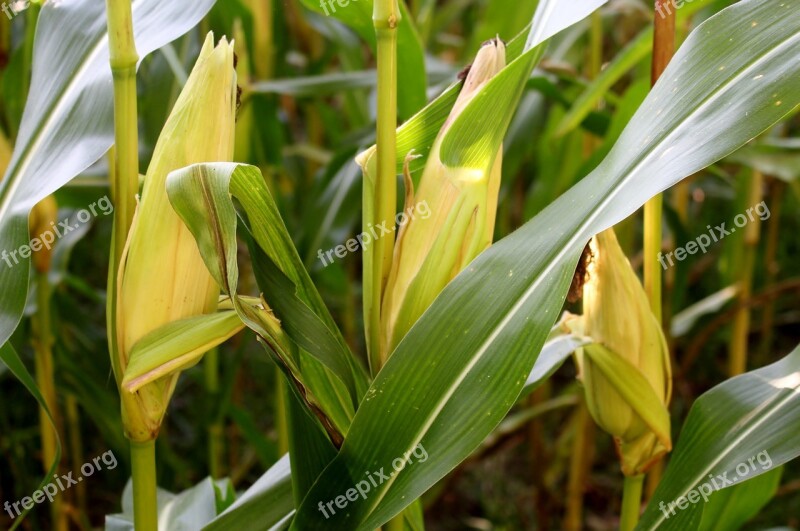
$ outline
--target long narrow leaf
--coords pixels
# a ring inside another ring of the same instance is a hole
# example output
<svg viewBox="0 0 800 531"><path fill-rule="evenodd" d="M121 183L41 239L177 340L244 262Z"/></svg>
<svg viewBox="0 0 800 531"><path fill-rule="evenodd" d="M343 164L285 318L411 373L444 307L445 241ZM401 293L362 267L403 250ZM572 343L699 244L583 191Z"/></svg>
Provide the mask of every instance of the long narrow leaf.
<svg viewBox="0 0 800 531"><path fill-rule="evenodd" d="M56 435L56 451L53 463L49 464L48 472L39 484L39 488L48 483L55 473L59 462L61 458L61 453L62 449L59 435L47 404L40 392L34 380L10 343L0 346L0 360L25 387L33 396L45 412L49 422ZM23 522L30 509L25 509L23 504L23 512L18 517L10 529L13 531Z"/></svg>
<svg viewBox="0 0 800 531"><path fill-rule="evenodd" d="M113 144L112 74L110 68L104 2L96 0L65 0L57 2L45 2L39 15L34 46L31 87L11 162L0 185L0 248L11 252L28 243L27 219L32 206L65 184L101 157ZM167 2L156 0L133 0L134 31L139 55L143 57L188 31L201 20L213 4L214 0L179 0ZM0 307L0 344L6 342L21 318L28 287L29 258L23 258L11 268L0 264L0 284L4 287Z"/></svg>
<svg viewBox="0 0 800 531"><path fill-rule="evenodd" d="M197 164L174 172L168 177L167 190L172 204L195 237L209 271L231 297L236 308L238 276L236 233L237 218L231 194L238 199L246 213L248 226L263 255L258 262L269 285L265 292L267 303L280 321L281 329L299 346L311 355L305 360L296 360L298 367L293 368L293 377L309 386L314 396L323 403L318 404L331 416L341 434L346 432L358 400L366 385L366 375L349 350L306 271L279 214L276 206L259 170L255 167L233 163ZM267 341L272 331L264 329L258 318L249 317L245 305L237 309L247 325ZM317 362L332 373L332 379L312 378L313 366L307 366L300 375L299 366Z"/></svg>
<svg viewBox="0 0 800 531"><path fill-rule="evenodd" d="M708 391L695 401L689 413L663 478L651 499L637 529L646 530L686 530L687 521L696 521L703 512L702 498L699 502L685 502L691 491L703 489L711 498L716 491L758 476L800 455L800 368L800 345L785 358L771 365L728 380ZM683 497L679 507L668 506Z"/></svg>
<svg viewBox="0 0 800 531"><path fill-rule="evenodd" d="M559 312L579 257L590 237L627 217L655 194L730 153L783 117L800 102L800 32L792 15L798 8L798 1L767 2L744 0L704 22L687 40L601 166L525 226L486 251L454 280L410 331L379 374L358 411L340 453L323 474L298 511L294 526L298 529L323 529L333 525L367 530L382 525L461 462L500 421L514 403ZM326 520L317 505L336 498L373 470L389 467L421 443L431 457L425 462L409 466L374 488L366 499L352 502Z"/></svg>

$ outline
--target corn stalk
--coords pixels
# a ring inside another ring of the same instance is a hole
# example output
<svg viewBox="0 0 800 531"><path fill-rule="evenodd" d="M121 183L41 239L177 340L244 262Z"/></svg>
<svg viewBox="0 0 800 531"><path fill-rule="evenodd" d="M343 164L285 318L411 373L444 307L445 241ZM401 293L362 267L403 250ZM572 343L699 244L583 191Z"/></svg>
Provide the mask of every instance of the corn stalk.
<svg viewBox="0 0 800 531"><path fill-rule="evenodd" d="M755 264L755 259L760 237L760 225L757 220L748 224L744 230L742 254L742 263L738 270L738 298L740 302L740 307L735 316L733 330L730 341L729 352L729 363L728 372L731 377L744 373L747 365L748 341L751 317L749 301L752 295L753 276ZM762 173L756 170L745 182L746 190L747 205L755 205L761 202L764 177Z"/></svg>
<svg viewBox="0 0 800 531"><path fill-rule="evenodd" d="M138 139L137 116L136 69L138 60L133 31L131 0L107 0L107 7L110 62L114 84L114 130L115 142L114 181L112 185L114 192L115 214L108 286L110 295L107 310L107 318L111 359L118 379L120 374L116 324L117 280L119 267L135 211L135 195L138 189ZM157 516L155 440L131 441L131 458L134 504L134 524L137 531L150 531L158 529ZM123 409L133 400L132 395L121 392Z"/></svg>
<svg viewBox="0 0 800 531"><path fill-rule="evenodd" d="M374 219L370 220L365 216L364 223L365 230L369 221L378 226L384 224L393 226L397 200L396 167L397 87L397 28L401 16L397 0L376 0L374 4L373 20L377 41L378 98L377 96L377 177L373 196L363 198L372 208L365 208L365 212L374 212ZM365 278L364 301L367 339L371 370L376 375L389 355L380 347L381 305L385 285L389 275L395 241L387 236L372 243L365 254Z"/></svg>
<svg viewBox="0 0 800 531"><path fill-rule="evenodd" d="M54 341L51 322L51 298L52 288L49 283L47 271L36 272L37 300L37 311L33 317L35 365L37 383L50 412L50 419L45 408L40 407L39 414L39 422L42 441L42 460L45 471L57 458L57 434L50 425L51 421L59 433L63 433L61 419L56 397L56 389L54 377L54 364L52 348ZM62 500L57 498L52 502L51 513L54 530L68 530L68 524L64 513Z"/></svg>
<svg viewBox="0 0 800 531"><path fill-rule="evenodd" d="M786 184L779 179L773 179L770 188L770 204L769 209L772 214L767 230L764 262L766 278L765 283L765 290L775 287L777 275L780 269L780 264L777 258L780 230L782 206ZM771 347L774 333L775 297L770 297L765 304L762 316L760 353L765 356Z"/></svg>
<svg viewBox="0 0 800 531"><path fill-rule="evenodd" d="M376 145L377 149L377 176L374 200L375 225L394 224L397 199L396 168L397 88L397 26L401 17L397 0L376 0L374 4L373 20L377 41L377 59L378 81ZM365 275L372 275L371 292L365 289L365 296L372 299L372 312L367 318L370 324L367 330L367 341L371 370L376 374L386 361L389 354L381 347L380 334L382 329L381 310L384 289L389 275L395 242L391 236L373 241L374 254L371 271L365 271ZM405 528L402 514L390 521L385 528L389 531L401 531Z"/></svg>

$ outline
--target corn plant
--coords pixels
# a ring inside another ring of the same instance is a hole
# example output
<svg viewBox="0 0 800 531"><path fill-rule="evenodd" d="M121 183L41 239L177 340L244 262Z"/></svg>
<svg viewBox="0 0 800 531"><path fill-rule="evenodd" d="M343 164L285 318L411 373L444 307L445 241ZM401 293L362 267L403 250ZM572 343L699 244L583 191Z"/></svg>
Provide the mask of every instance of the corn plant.
<svg viewBox="0 0 800 531"><path fill-rule="evenodd" d="M783 272L798 250L783 234L798 223L797 110L800 106L800 20L797 0L760 0L633 3L625 9L602 0L444 1L379 0L271 2L44 0L17 18L0 19L0 169L0 281L0 360L39 407L35 441L25 438L15 413L0 444L27 459L7 459L21 502L5 506L9 524L89 529L103 516L106 529L442 529L466 525L517 529L586 529L590 516L616 529L738 529L755 516L762 525L797 526L796 460L800 452L800 349L793 298L798 280ZM478 515L452 506L472 470L492 470L492 454L516 458L522 440L530 466L492 472L532 487L521 504L499 503L519 516L499 516L487 499ZM124 465L113 479L89 478L84 466L99 470L114 450ZM116 505L100 512L88 508L105 480ZM24 444L42 446L35 473L29 467ZM80 471L81 483L64 490L59 480ZM112 209L96 212L102 194ZM727 225L715 214L734 212Z"/></svg>

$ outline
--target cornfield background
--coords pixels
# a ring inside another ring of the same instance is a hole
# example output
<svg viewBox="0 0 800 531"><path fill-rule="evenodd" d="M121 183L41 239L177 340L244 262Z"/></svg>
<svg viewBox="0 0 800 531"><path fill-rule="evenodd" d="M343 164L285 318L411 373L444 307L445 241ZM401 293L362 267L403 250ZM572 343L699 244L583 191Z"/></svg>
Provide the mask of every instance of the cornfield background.
<svg viewBox="0 0 800 531"><path fill-rule="evenodd" d="M204 206L231 198L226 189L206 204L190 183L232 182L231 226L219 221L228 246L220 263L238 263L238 302L219 303L232 316L253 296L272 308L294 355L315 357L294 367L246 322L183 366L156 442L156 466L162 529L376 529L484 530L617 529L620 525L624 480L613 438L594 422L575 358L581 360L582 334L559 325L563 311L582 315L579 254L593 235L614 224L619 244L640 278L653 263L663 282L658 308L672 366L672 394L668 409L673 451L644 478L641 529L799 529L800 521L800 332L800 119L800 4L795 0L699 0L656 4L672 13L663 17L645 0L401 0L396 47L396 110L400 128L395 149L397 196L386 196L393 213L402 211L409 180L418 186L434 140L479 50L504 43L506 67L457 120L442 159L452 166L494 154L502 141L502 165L493 234L495 243L447 287L402 341L379 376L364 325L370 265L346 243L383 218L369 205L357 156L376 143L377 109L387 109L381 32L376 40L372 1L256 0L133 1L133 25L140 59L136 82L139 174L148 173L157 141L208 37L233 41L238 90L233 161L250 166L196 168L170 175L170 199L209 260L202 236ZM27 240L25 216L37 202L29 231L65 220L75 228L57 237L44 265L11 259L0 264L3 353L0 374L0 503L22 500L43 486L53 463L61 476L110 451L116 460L22 516L0 511L0 527L30 529L132 529L131 455L120 412L120 391L109 361L108 276L120 199L113 141L114 86L109 65L106 6L96 0L9 2L0 17L0 237L8 253ZM427 450L425 460L408 465L401 477L426 470L369 498L343 520L322 519L316 503L328 501L402 453L385 441ZM657 506L761 452L769 452L771 466L666 520ZM640 206L663 190L663 230L653 244ZM637 336L634 305L623 299L614 326L625 336ZM324 390L353 397L347 432ZM266 240L293 243L297 261L261 242L258 225L268 226ZM529 37L549 13L556 29L536 41ZM320 413L290 392L295 382L313 396ZM179 244L164 240L161 256L144 265L170 260ZM353 353L347 362L328 358L331 343ZM206 136L219 129L210 117L196 132ZM466 343L481 353L471 360L458 358ZM653 68L661 69L677 54L655 89ZM292 474L282 456L292 450ZM48 403L54 424L39 409ZM447 245L461 247L460 232ZM126 1L107 1L125 11ZM412 148L422 158L405 160Z"/></svg>

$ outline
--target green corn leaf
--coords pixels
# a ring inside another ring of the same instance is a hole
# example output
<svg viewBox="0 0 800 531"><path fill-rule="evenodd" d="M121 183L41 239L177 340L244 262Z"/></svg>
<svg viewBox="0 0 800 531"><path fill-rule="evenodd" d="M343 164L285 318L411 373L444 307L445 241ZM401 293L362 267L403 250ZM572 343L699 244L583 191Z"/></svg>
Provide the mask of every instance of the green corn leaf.
<svg viewBox="0 0 800 531"><path fill-rule="evenodd" d="M505 69L492 79L455 120L442 142L441 151L442 162L448 166L488 171L500 146L534 68L544 54L547 40L556 33L582 19L605 3L605 0L590 0L576 8L568 9L557 0L542 0L538 6L522 53L511 61Z"/></svg>
<svg viewBox="0 0 800 531"><path fill-rule="evenodd" d="M33 54L32 88L25 109L11 162L0 184L0 248L11 252L28 243L28 215L33 205L65 184L105 154L113 143L112 75L109 64L105 3L95 0L66 0L44 3L39 14ZM132 0L133 22L138 52L142 58L186 32L198 23L213 5L213 0L162 2L155 0ZM29 258L23 258L12 268L0 263L0 283L5 291L0 311L0 344L6 342L21 318L28 287Z"/></svg>
<svg viewBox="0 0 800 531"><path fill-rule="evenodd" d="M346 432L358 401L366 386L366 375L349 350L303 266L260 171L255 167L231 163L194 165L174 172L168 177L167 190L173 206L194 235L209 271L231 297L235 308L247 325L266 341L282 341L275 335L285 333L310 356L299 359L284 349L281 360L290 364L291 377L299 383L308 385L312 395L320 401L317 405L327 413L341 434ZM280 330L276 330L236 293L238 277L236 227L237 217L231 194L239 200L247 216L247 226L263 254L257 261L269 285L265 291L269 305L280 322ZM330 378L325 378L325 371L330 371Z"/></svg>
<svg viewBox="0 0 800 531"><path fill-rule="evenodd" d="M298 97L316 97L340 93L346 91L368 88L375 88L377 84L377 70L357 70L359 71L338 72L313 76L305 76L256 82L248 86L248 94L283 94ZM442 71L428 72L432 82L437 82L452 78L456 74L448 70Z"/></svg>
<svg viewBox="0 0 800 531"><path fill-rule="evenodd" d="M163 377L186 369L198 363L205 353L222 343L243 329L244 325L235 311L225 311L216 313L198 316L172 322L146 335L133 346L121 385L129 392L135 392L143 386Z"/></svg>
<svg viewBox="0 0 800 531"><path fill-rule="evenodd" d="M556 136L563 136L578 126L596 107L603 98L608 96L609 91L621 78L638 64L651 54L653 43L653 30L652 25L643 30L622 50L604 68L596 78L591 81L560 122L556 132ZM686 3L676 13L676 24L681 25L702 8L711 4L712 0L695 0L691 3Z"/></svg>
<svg viewBox="0 0 800 531"><path fill-rule="evenodd" d="M542 43L563 30L582 20L605 4L609 0L584 0L579 4L567 2L563 0L539 0L527 37L523 51L527 52L537 47Z"/></svg>
<svg viewBox="0 0 800 531"><path fill-rule="evenodd" d="M49 483L55 473L61 458L62 445L59 435L49 409L34 380L21 360L10 342L0 346L0 360L25 387L33 396L45 412L52 428L56 434L56 452L54 462L49 464L48 472L39 484L38 489ZM30 510L23 507L23 512L16 519L16 520L9 530L12 531L21 525Z"/></svg>
<svg viewBox="0 0 800 531"><path fill-rule="evenodd" d="M512 407L560 310L582 250L591 236L625 219L652 196L732 152L785 116L800 102L800 30L789 15L799 8L798 0L775 2L744 0L708 19L690 35L605 160L590 174L522 228L485 251L445 289L400 344L373 383L355 417L342 448L298 510L294 525L298 529L325 529L334 524L355 530L379 527L443 477L472 452ZM318 502L335 499L366 473L388 466L421 443L431 458L407 467L374 490L366 500L347 504L347 509L326 520L318 509Z"/></svg>
<svg viewBox="0 0 800 531"><path fill-rule="evenodd" d="M653 33L653 27L649 27L638 34L600 73L587 87L570 108L566 115L562 118L555 132L555 136L563 136L575 128L596 108L597 104L622 76L650 54L652 49Z"/></svg>
<svg viewBox="0 0 800 531"><path fill-rule="evenodd" d="M800 455L800 432L796 429L800 422L800 346L784 358L771 365L727 380L705 393L695 401L685 422L667 468L642 517L637 528L641 530L687 530L687 522L699 520L705 498L698 499L692 491L700 493L702 488L710 499L717 495L717 491L756 477ZM681 503L670 511L669 503Z"/></svg>
<svg viewBox="0 0 800 531"><path fill-rule="evenodd" d="M449 115L461 89L461 82L457 82L446 89L441 95L431 102L421 111L412 117L397 129L397 174L403 173L406 157L412 150L417 157L409 163L409 168L415 187L419 184L420 173L425 166L430 149ZM506 59L508 64L517 63L514 72L519 75L522 71L519 67L526 65L516 62L524 53L527 40L534 22L526 26L525 30L511 40L506 47ZM364 173L366 185L371 185L375 171L375 145L359 156ZM553 31L545 27L548 19L540 17L536 24L544 28L540 33L548 33ZM589 7L584 6L579 13L590 13ZM605 3L598 0L593 0L593 5ZM529 54L528 60L535 63L535 58L531 59ZM539 54L540 49L534 53Z"/></svg>
<svg viewBox="0 0 800 531"><path fill-rule="evenodd" d="M800 139L778 139L762 138L739 150L727 159L743 164L770 176L776 177L788 183L796 181L800 178Z"/></svg>
<svg viewBox="0 0 800 531"><path fill-rule="evenodd" d="M685 308L673 316L671 323L671 336L676 337L685 336L704 316L717 313L729 302L736 296L737 290L736 285L730 285L700 300L692 305Z"/></svg>
<svg viewBox="0 0 800 531"><path fill-rule="evenodd" d="M776 494L784 467L776 467L745 482L715 493L704 506L703 514L698 531L730 531L738 529L749 520L758 514Z"/></svg>
<svg viewBox="0 0 800 531"><path fill-rule="evenodd" d="M545 344L536 362L532 371L527 379L522 393L525 394L529 393L536 389L558 370L574 351L585 343L571 336L564 336Z"/></svg>
<svg viewBox="0 0 800 531"><path fill-rule="evenodd" d="M336 456L337 448L328 438L302 402L297 396L291 393L289 388L284 385L284 401L287 413L288 449L290 456L303 456L295 461L295 465L292 469L293 497L294 502L293 507L297 507L313 485L316 478L327 465ZM305 378L313 377L320 378L320 376L306 373Z"/></svg>

